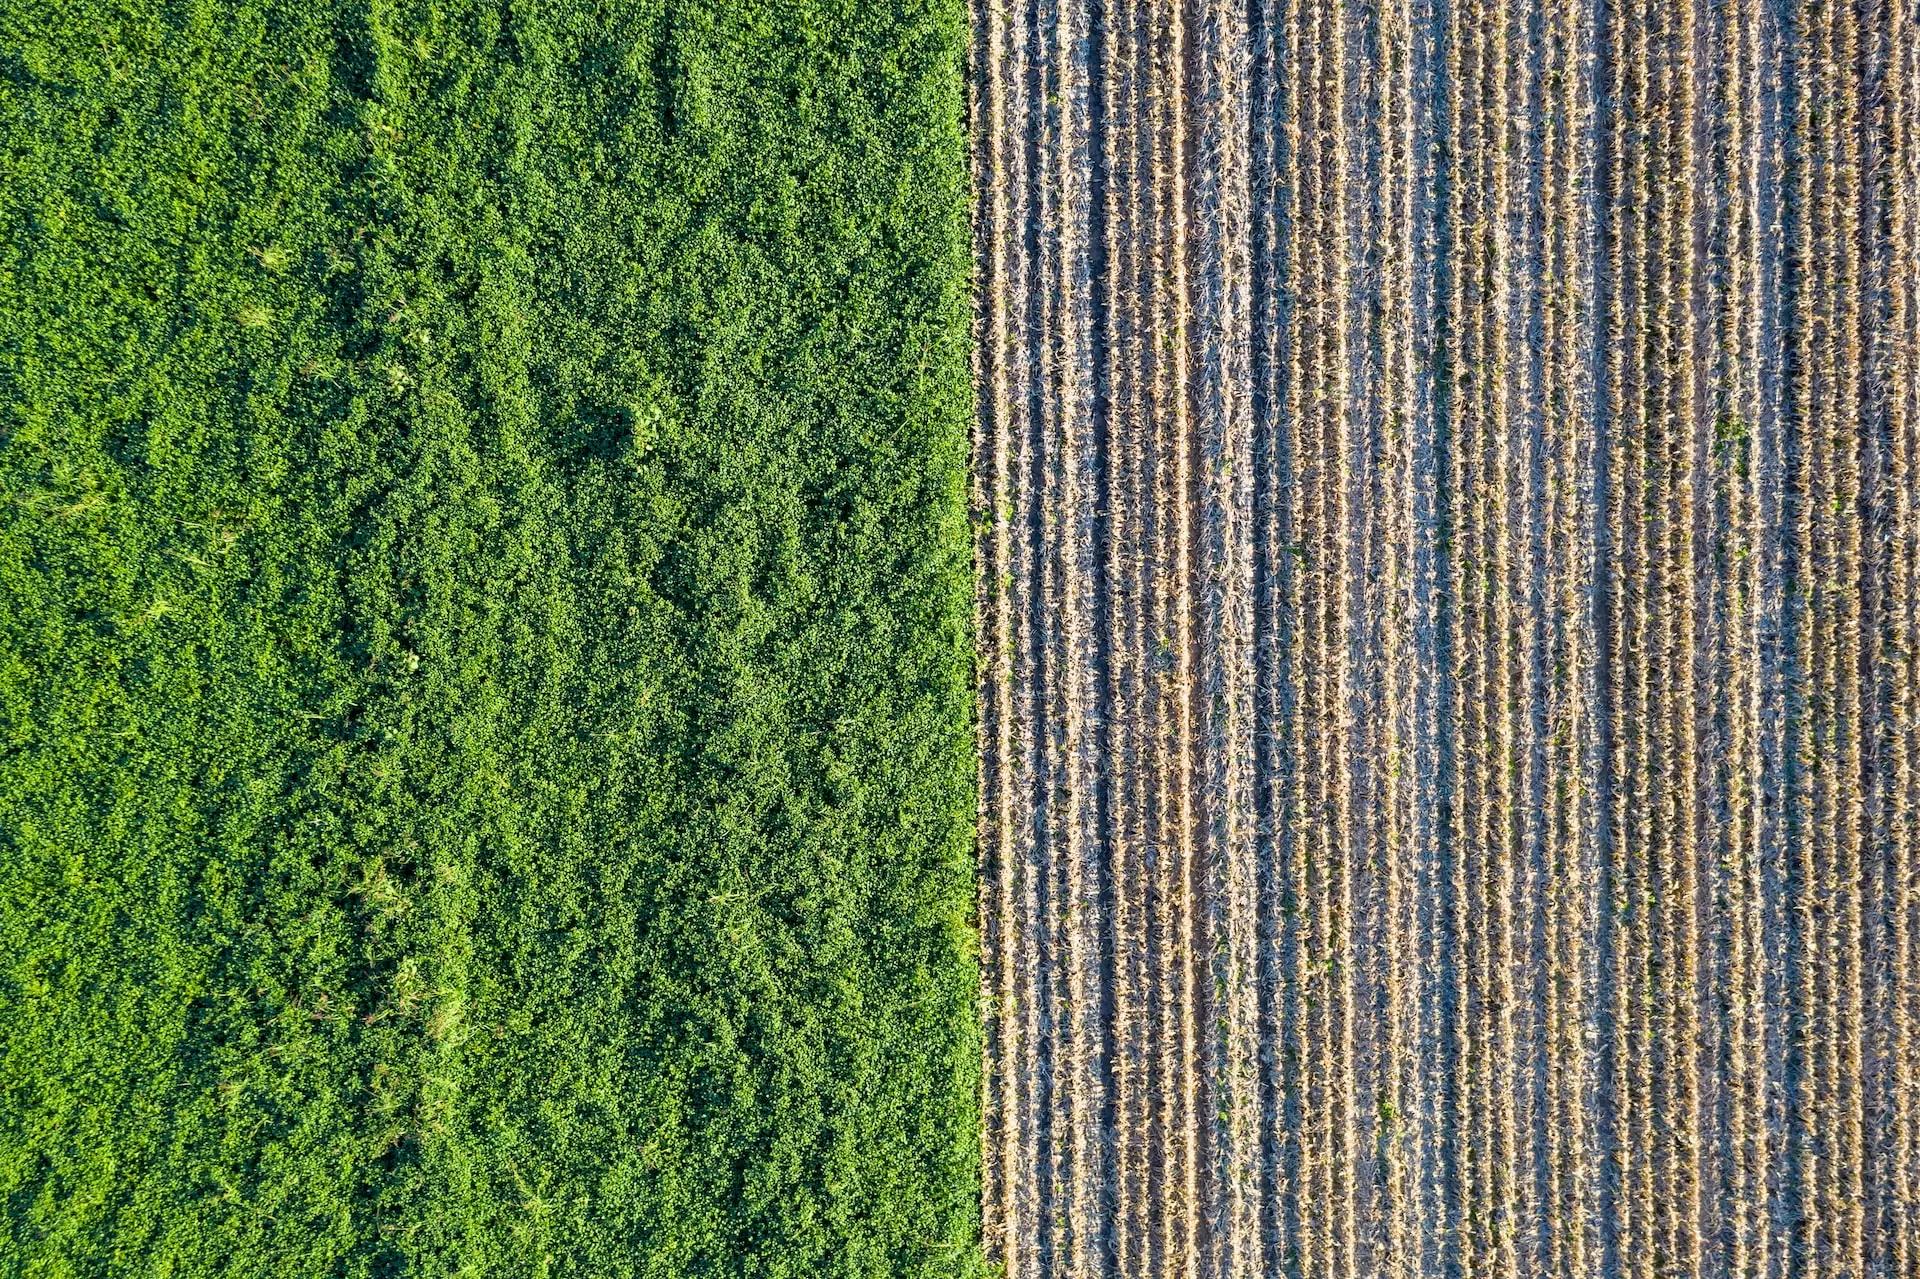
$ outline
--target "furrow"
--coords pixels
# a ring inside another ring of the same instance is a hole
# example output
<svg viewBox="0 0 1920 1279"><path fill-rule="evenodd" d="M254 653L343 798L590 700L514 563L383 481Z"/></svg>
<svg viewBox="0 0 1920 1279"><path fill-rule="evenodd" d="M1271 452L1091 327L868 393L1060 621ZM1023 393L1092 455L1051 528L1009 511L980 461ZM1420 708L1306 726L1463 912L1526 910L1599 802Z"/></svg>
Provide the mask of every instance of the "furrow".
<svg viewBox="0 0 1920 1279"><path fill-rule="evenodd" d="M1790 433L1792 281L1798 230L1788 212L1798 194L1787 146L1796 109L1788 87L1796 82L1786 33L1773 21L1756 23L1759 69L1755 118L1756 332L1760 360L1754 476L1758 523L1764 532L1755 549L1760 560L1755 611L1761 642L1758 651L1760 788L1773 799L1762 808L1758 832L1760 896L1758 934L1771 952L1762 972L1759 1066L1771 1158L1762 1166L1760 1238L1765 1246L1758 1262L1770 1273L1781 1273L1792 1258L1802 1149L1789 1107L1797 1101L1795 997L1799 988L1801 919L1793 889L1798 873L1797 814L1786 802L1797 776L1793 711L1794 658L1789 641L1794 625L1795 505L1789 498L1797 472Z"/></svg>
<svg viewBox="0 0 1920 1279"><path fill-rule="evenodd" d="M1135 4L1114 0L1097 21L1102 62L1102 153L1104 241L1104 383L1100 403L1106 462L1103 474L1105 636L1105 829L1106 859L1102 913L1106 1071L1103 1122L1106 1147L1099 1201L1107 1272L1125 1272L1137 1254L1139 1238L1126 1211L1137 1158L1132 1120L1140 1086L1134 1012L1137 988L1131 943L1138 910L1138 867L1141 840L1138 705L1139 506L1136 492L1141 443L1139 384L1133 355L1141 335L1135 231L1140 173L1135 147L1142 71L1135 42Z"/></svg>
<svg viewBox="0 0 1920 1279"><path fill-rule="evenodd" d="M1280 819L1288 850L1284 883L1290 903L1281 967L1290 1032L1283 1042L1280 1083L1285 1123L1282 1140L1293 1149L1288 1191L1281 1203L1281 1228L1300 1275L1314 1279L1330 1276L1328 1106L1328 873L1323 781L1317 758L1327 727L1323 692L1330 656L1325 650L1325 596L1316 588L1321 574L1326 497L1325 431L1318 359L1329 319L1320 283L1328 250L1324 214L1326 127L1320 108L1329 52L1315 27L1325 8L1314 0L1285 0L1283 21L1286 75L1283 90L1292 155L1279 180L1292 188L1284 216L1285 273L1275 280L1295 321L1283 331L1285 381L1275 401L1276 425L1288 464L1277 495L1291 535L1281 549L1282 611L1272 625L1292 631L1292 660L1276 672L1280 702Z"/></svg>
<svg viewBox="0 0 1920 1279"><path fill-rule="evenodd" d="M1288 513L1278 500L1290 485L1290 455L1279 427L1286 374L1279 339L1291 317L1284 309L1280 275L1284 261L1281 169L1291 158L1288 123L1282 115L1280 60L1284 39L1277 0L1250 5L1251 85L1251 360L1252 388L1253 762L1255 881L1255 1014L1252 1021L1257 1063L1257 1167L1246 1194L1249 1238L1246 1273L1266 1275L1289 1261L1282 1253L1282 1207L1289 1189L1288 1162L1295 1152L1287 1136L1287 1103L1280 1080L1293 1050L1286 1006L1284 960L1293 905L1288 891L1288 822L1282 814L1281 703L1279 686L1290 640L1275 625L1292 567L1283 552L1291 536Z"/></svg>
<svg viewBox="0 0 1920 1279"><path fill-rule="evenodd" d="M1792 1232L1781 1241L1794 1271L1816 1277L1827 1273L1817 1242L1824 1237L1822 1136L1828 1131L1821 1090L1819 995L1823 989L1821 879L1823 831L1818 806L1816 739L1808 693L1788 697L1786 843L1791 855L1790 900L1793 913L1792 988L1787 1002L1788 1063L1792 1101L1788 1177L1784 1206ZM1814 542L1825 475L1812 413L1825 384L1818 374L1815 244L1820 211L1815 205L1816 167L1809 153L1821 67L1805 36L1789 45L1789 64L1800 90L1793 97L1793 146L1788 150L1790 207L1794 212L1786 273L1791 289L1786 336L1789 372L1782 415L1792 476L1789 480L1786 541L1792 550L1794 589L1788 593L1786 626L1793 641L1787 672L1805 687L1816 684L1813 592L1827 569Z"/></svg>

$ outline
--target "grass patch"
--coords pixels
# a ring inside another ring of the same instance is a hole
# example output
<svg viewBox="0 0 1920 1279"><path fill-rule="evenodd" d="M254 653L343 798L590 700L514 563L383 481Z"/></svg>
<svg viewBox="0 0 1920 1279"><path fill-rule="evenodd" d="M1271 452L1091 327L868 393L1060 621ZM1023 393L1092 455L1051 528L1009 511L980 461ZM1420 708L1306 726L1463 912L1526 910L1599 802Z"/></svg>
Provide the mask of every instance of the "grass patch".
<svg viewBox="0 0 1920 1279"><path fill-rule="evenodd" d="M964 131L962 4L214 3L0 0L0 1144L0 1274L948 1275L976 1270L978 1028L973 1002Z"/></svg>

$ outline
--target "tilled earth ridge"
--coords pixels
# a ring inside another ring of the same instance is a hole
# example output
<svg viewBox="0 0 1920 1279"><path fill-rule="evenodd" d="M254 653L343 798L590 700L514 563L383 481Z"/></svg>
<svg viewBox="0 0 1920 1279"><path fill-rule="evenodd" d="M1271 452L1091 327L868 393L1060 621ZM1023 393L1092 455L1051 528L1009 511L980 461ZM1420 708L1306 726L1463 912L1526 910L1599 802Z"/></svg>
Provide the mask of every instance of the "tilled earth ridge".
<svg viewBox="0 0 1920 1279"><path fill-rule="evenodd" d="M1920 136L1920 5L1670 1L1575 7L1499 3L976 3L973 77L978 305L976 336L986 1243L990 1259L1023 1276L1920 1276L1920 712Z"/></svg>

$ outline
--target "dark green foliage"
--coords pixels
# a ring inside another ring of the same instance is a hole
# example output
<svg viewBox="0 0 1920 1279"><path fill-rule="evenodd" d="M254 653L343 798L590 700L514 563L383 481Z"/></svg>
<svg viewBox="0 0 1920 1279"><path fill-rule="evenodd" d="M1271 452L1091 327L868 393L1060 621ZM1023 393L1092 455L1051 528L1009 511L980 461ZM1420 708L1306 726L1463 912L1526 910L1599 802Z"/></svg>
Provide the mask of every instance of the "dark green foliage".
<svg viewBox="0 0 1920 1279"><path fill-rule="evenodd" d="M977 1049L971 932L964 175L960 0L897 3L256 3L251 0L0 0L0 1107L0 1275L870 1275L974 1272Z"/></svg>

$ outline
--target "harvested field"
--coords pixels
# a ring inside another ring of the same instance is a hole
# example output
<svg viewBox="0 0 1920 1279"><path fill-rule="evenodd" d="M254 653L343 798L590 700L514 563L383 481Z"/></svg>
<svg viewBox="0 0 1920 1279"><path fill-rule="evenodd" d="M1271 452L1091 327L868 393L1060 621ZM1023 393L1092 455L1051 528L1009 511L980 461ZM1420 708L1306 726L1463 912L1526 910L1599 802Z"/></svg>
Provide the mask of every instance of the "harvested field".
<svg viewBox="0 0 1920 1279"><path fill-rule="evenodd" d="M978 537L986 1254L1013 1276L1920 1276L1920 783L1920 478L1920 11L1911 0L1518 4L976 0L972 87L977 271L975 514Z"/></svg>

